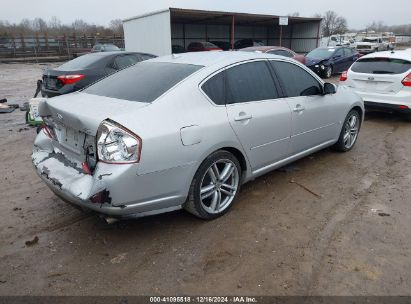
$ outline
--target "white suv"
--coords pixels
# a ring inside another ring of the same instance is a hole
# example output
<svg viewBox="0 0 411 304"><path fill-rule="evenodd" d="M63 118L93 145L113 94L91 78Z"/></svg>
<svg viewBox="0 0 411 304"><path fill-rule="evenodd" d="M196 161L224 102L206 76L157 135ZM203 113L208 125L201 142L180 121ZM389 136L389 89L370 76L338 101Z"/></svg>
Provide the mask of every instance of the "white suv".
<svg viewBox="0 0 411 304"><path fill-rule="evenodd" d="M384 110L392 112L397 112L405 114L411 119L411 51L393 51L391 52L382 52L370 54L362 57L353 64L347 72L343 72L340 79L349 87L353 88L363 99L366 107L379 110Z"/></svg>

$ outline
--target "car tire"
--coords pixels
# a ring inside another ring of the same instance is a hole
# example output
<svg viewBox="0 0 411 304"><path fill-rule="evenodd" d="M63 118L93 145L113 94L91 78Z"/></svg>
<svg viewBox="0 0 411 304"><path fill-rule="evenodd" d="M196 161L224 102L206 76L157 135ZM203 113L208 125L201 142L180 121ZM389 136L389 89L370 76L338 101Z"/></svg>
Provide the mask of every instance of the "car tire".
<svg viewBox="0 0 411 304"><path fill-rule="evenodd" d="M324 77L322 78L328 79L332 76L333 72L333 69L331 65L329 66L327 66L324 71L322 76Z"/></svg>
<svg viewBox="0 0 411 304"><path fill-rule="evenodd" d="M205 159L198 169L192 181L187 200L183 206L184 209L199 218L206 220L212 220L225 214L231 207L239 192L241 184L241 167L237 158L229 152L221 150L212 154Z"/></svg>
<svg viewBox="0 0 411 304"><path fill-rule="evenodd" d="M359 133L361 126L361 115L358 110L353 109L349 112L344 121L340 134L339 138L337 142L333 147L334 150L341 152L346 152L351 150L354 146L358 138Z"/></svg>

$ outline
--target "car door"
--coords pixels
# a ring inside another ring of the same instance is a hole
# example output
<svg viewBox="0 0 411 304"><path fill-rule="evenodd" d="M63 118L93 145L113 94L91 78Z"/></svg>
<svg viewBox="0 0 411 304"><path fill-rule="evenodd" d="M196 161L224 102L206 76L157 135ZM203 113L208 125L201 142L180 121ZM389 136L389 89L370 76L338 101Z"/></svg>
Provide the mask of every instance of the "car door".
<svg viewBox="0 0 411 304"><path fill-rule="evenodd" d="M353 62L355 62L357 58L355 53L353 49L349 48L344 48L344 52L346 59L346 64L344 66L344 71L348 70L351 66Z"/></svg>
<svg viewBox="0 0 411 304"><path fill-rule="evenodd" d="M261 169L285 158L290 155L291 118L291 110L286 100L278 98L279 96L278 89L267 61L263 60L261 61L253 61L236 65L226 69L225 74L226 108L228 117L230 124L242 145L250 162L253 171Z"/></svg>
<svg viewBox="0 0 411 304"><path fill-rule="evenodd" d="M334 53L332 56L333 66L333 72L336 73L342 72L344 70L345 60L344 56L344 52L343 48L338 48Z"/></svg>
<svg viewBox="0 0 411 304"><path fill-rule="evenodd" d="M334 140L339 131L339 113L335 110L335 106L332 95L323 95L323 84L310 72L296 64L290 62L269 60L275 72L282 88L283 92L292 112L292 133L291 137L292 153L297 154Z"/></svg>

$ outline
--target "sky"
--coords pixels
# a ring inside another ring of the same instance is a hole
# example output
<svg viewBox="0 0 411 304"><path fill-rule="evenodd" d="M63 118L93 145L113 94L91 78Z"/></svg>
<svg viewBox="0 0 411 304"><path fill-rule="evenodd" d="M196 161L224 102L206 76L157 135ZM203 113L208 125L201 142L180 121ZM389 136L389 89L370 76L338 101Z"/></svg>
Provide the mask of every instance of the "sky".
<svg viewBox="0 0 411 304"><path fill-rule="evenodd" d="M223 11L285 15L297 12L304 17L310 17L317 13L323 13L328 10L333 10L347 19L349 28L361 29L373 21L382 21L388 25L411 24L410 12L411 8L411 1L405 0L390 0L390 2L374 0L291 0L284 1L266 0L141 0L73 0L67 1L45 0L0 0L0 19L18 23L24 18L32 19L36 17L41 17L47 21L53 16L57 17L65 24L70 24L76 19L82 19L89 23L108 25L109 21L115 19L122 19L169 7L186 8Z"/></svg>

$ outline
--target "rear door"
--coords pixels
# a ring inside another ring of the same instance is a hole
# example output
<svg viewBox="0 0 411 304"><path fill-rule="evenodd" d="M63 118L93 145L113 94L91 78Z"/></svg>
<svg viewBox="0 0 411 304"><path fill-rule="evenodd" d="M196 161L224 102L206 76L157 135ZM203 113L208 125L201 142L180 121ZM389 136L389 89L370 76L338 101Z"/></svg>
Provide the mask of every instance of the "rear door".
<svg viewBox="0 0 411 304"><path fill-rule="evenodd" d="M276 73L286 97L288 103L292 111L292 136L291 140L292 146L292 153L297 154L304 151L335 139L339 133L338 120L341 114L331 95L322 95L322 83L307 71L296 64L282 61L269 61Z"/></svg>
<svg viewBox="0 0 411 304"><path fill-rule="evenodd" d="M227 113L230 124L240 141L247 154L249 160L254 171L260 169L290 156L291 116L290 108L286 100L281 99L271 71L266 60L262 61L253 61L239 64L229 68L225 71L226 99L226 105Z"/></svg>
<svg viewBox="0 0 411 304"><path fill-rule="evenodd" d="M397 94L403 87L402 81L411 71L411 62L406 60L393 58L381 57L376 57L372 58L363 58L355 62L350 71L349 78L349 83L355 88L363 92L367 92L385 94Z"/></svg>

